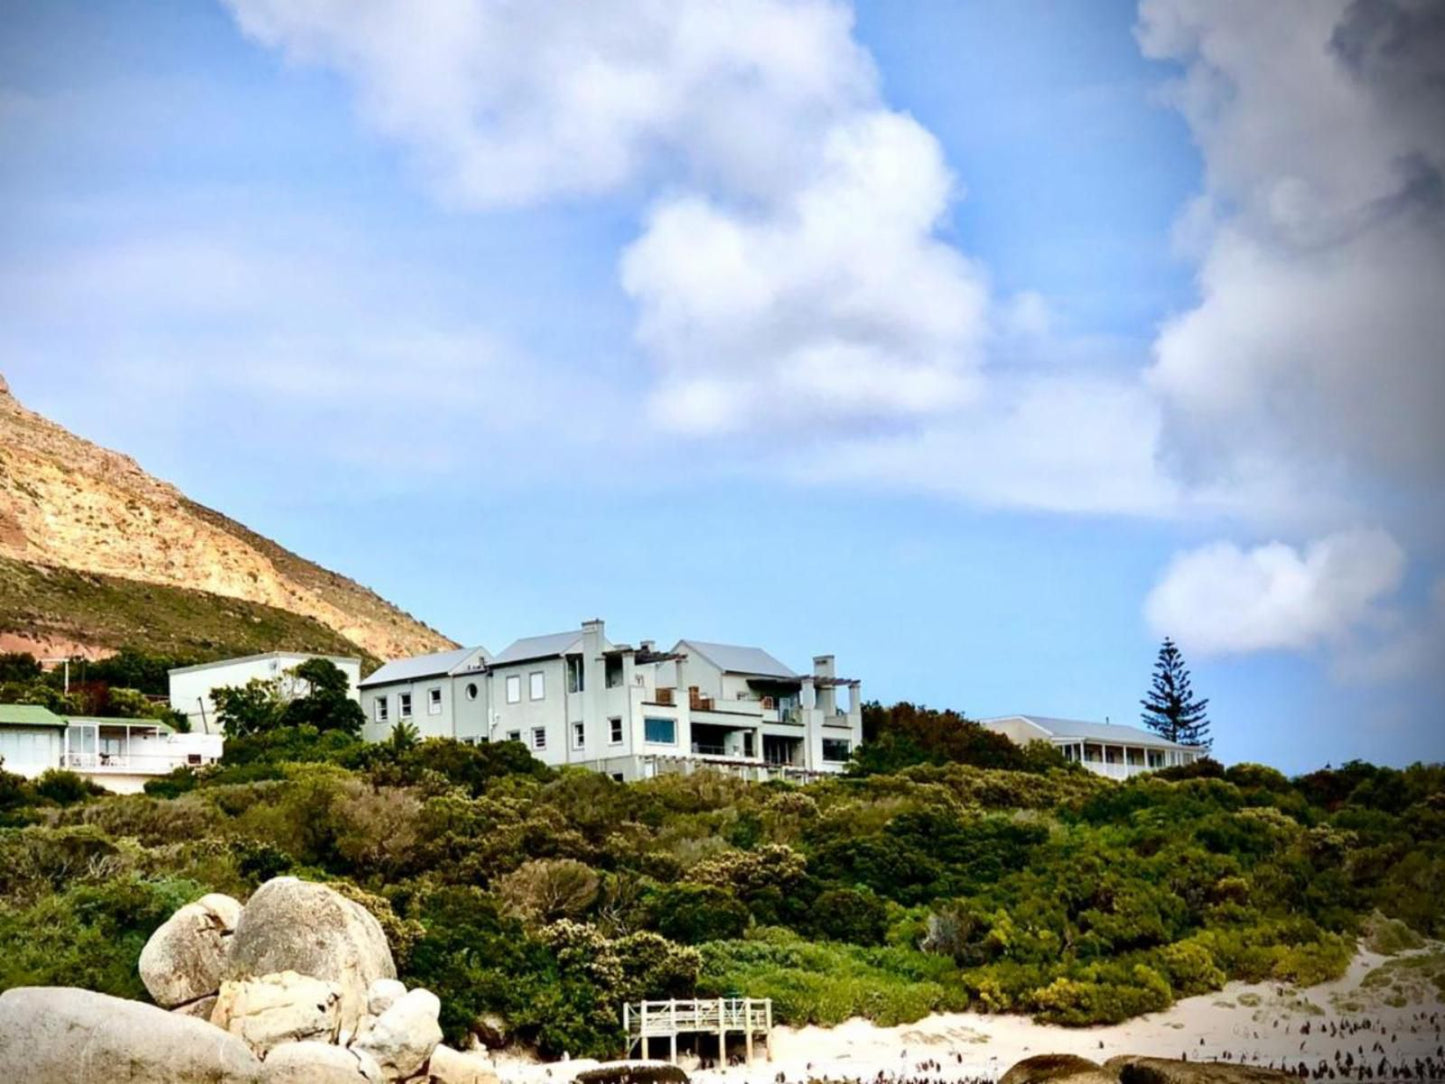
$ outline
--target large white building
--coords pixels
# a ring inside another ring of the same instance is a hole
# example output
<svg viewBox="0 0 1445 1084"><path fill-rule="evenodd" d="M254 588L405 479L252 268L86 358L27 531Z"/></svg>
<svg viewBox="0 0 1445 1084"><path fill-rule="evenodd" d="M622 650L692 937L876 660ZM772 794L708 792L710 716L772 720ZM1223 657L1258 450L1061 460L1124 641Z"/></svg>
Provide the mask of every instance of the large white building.
<svg viewBox="0 0 1445 1084"><path fill-rule="evenodd" d="M1169 741L1155 733L1127 725L1091 722L1032 715L1013 715L982 720L980 725L1006 736L1020 746L1042 740L1057 748L1067 760L1078 762L1093 773L1120 780L1158 769L1189 764L1206 755L1206 750Z"/></svg>
<svg viewBox="0 0 1445 1084"><path fill-rule="evenodd" d="M212 696L213 689L229 686L243 686L253 679L290 681L292 685L282 690L289 696L305 695L307 682L288 676L293 667L314 658L327 658L347 675L350 695L356 699L362 661L356 657L324 656L295 652L276 651L267 653L221 660L168 670L169 703L172 709L187 716L195 733L220 733Z"/></svg>
<svg viewBox="0 0 1445 1084"><path fill-rule="evenodd" d="M576 630L518 640L495 656L479 646L388 663L359 683L367 739L383 740L404 720L425 737L445 737L474 742L516 740L547 764L584 766L627 781L709 765L752 778L808 778L841 770L862 737L860 682L836 676L832 656L816 656L810 673L797 673L761 649L685 640L662 652L647 640L636 647L609 642L601 620L585 622Z"/></svg>

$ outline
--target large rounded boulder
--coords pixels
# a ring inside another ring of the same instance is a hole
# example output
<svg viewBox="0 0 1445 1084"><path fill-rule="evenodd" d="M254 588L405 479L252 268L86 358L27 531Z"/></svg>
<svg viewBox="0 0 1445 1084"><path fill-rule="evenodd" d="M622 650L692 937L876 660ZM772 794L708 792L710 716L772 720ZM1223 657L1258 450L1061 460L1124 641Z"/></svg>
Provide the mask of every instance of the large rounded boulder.
<svg viewBox="0 0 1445 1084"><path fill-rule="evenodd" d="M1002 1077L998 1084L1045 1084L1050 1081L1062 1084L1115 1084L1115 1075L1089 1059L1069 1054L1042 1054L1025 1059L1013 1065Z"/></svg>
<svg viewBox="0 0 1445 1084"><path fill-rule="evenodd" d="M78 1081L104 1081L108 1084L255 1084L261 1078L262 1064L241 1040L200 1019L171 1013L151 1005L75 988L17 987L0 994L0 1062L7 1084L71 1084Z"/></svg>
<svg viewBox="0 0 1445 1084"><path fill-rule="evenodd" d="M167 1008L190 1004L218 992L228 952L229 943L242 911L241 904L231 897L221 894L210 894L180 908L154 932L142 950L139 960L139 975L155 1003Z"/></svg>
<svg viewBox="0 0 1445 1084"><path fill-rule="evenodd" d="M340 1029L348 1034L367 1010L368 989L376 980L396 978L395 963L381 925L368 911L325 885L284 877L264 883L247 901L232 936L222 979L243 980L288 971L335 983L340 990Z"/></svg>

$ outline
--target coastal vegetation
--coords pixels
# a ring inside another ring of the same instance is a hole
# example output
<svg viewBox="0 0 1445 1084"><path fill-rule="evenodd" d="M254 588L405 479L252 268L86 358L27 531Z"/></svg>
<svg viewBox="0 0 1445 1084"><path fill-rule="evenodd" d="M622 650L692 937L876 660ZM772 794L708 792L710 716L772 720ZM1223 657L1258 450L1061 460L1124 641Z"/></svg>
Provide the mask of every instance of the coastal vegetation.
<svg viewBox="0 0 1445 1084"><path fill-rule="evenodd" d="M597 773L546 768L514 742L474 746L397 731L392 741L365 745L313 704L230 742L222 764L153 781L145 795L98 797L55 773L42 783L0 776L0 987L64 983L138 999L136 958L148 934L179 905L210 890L243 897L278 873L329 881L382 919L404 981L439 994L448 1041L459 1044L483 1020L548 1054L619 1054L623 999L736 994L772 998L780 1022L832 1024L857 1014L890 1025L942 1009L1017 1012L1068 1025L1118 1021L1240 979L1312 984L1342 974L1360 936L1395 949L1445 934L1445 768L1419 765L1401 771L1355 763L1290 779L1267 767L1206 762L1117 783L999 740L962 717L909 705L868 706L871 745L847 775L804 786L750 783L708 772L623 785Z"/></svg>

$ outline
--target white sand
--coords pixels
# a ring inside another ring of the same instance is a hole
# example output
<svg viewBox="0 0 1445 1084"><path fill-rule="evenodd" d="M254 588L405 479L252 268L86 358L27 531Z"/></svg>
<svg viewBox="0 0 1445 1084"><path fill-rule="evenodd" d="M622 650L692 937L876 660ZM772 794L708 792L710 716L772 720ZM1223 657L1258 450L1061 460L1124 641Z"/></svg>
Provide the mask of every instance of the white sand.
<svg viewBox="0 0 1445 1084"><path fill-rule="evenodd" d="M1435 989L1416 990L1416 999L1402 1008L1384 1006L1379 991L1361 990L1360 979L1390 958L1361 952L1341 980L1302 990L1273 984L1231 983L1217 993L1180 1000L1167 1011L1137 1018L1120 1025L1079 1029L1036 1024L1023 1015L935 1014L911 1024L885 1029L858 1018L836 1027L775 1028L771 1062L760 1053L753 1065L691 1071L697 1084L772 1084L780 1075L787 1080L923 1076L935 1080L1001 1076L1013 1063L1035 1054L1069 1053L1100 1061L1121 1054L1243 1062L1256 1065L1316 1066L1348 1052L1374 1068L1382 1057L1374 1045L1379 1042L1393 1063L1434 1055L1445 1041L1445 1006ZM503 1081L531 1084L567 1081L584 1063L544 1065L503 1057L497 1067Z"/></svg>

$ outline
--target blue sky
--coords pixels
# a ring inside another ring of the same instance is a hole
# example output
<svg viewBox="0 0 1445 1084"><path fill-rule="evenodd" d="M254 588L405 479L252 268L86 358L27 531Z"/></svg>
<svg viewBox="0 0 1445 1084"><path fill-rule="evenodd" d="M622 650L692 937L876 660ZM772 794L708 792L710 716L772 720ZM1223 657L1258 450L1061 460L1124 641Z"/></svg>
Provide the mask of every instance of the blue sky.
<svg viewBox="0 0 1445 1084"><path fill-rule="evenodd" d="M1440 55L1390 51L1378 27L1411 27L1416 5L1378 2L1373 23L1342 4L1044 3L741 3L732 6L595 4L533 19L480 2L417 9L237 0L230 4L10 4L0 20L0 368L22 401L305 555L353 576L457 639L491 646L602 615L616 640L686 636L763 644L796 666L825 650L872 695L988 714L1022 711L1133 722L1161 633L1180 639L1211 710L1219 755L1300 770L1357 756L1394 763L1445 756L1440 703L1445 614L1439 425L1445 230L1410 169L1438 178L1445 151L1429 117Z"/></svg>

